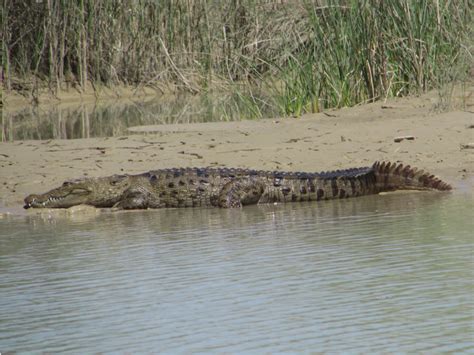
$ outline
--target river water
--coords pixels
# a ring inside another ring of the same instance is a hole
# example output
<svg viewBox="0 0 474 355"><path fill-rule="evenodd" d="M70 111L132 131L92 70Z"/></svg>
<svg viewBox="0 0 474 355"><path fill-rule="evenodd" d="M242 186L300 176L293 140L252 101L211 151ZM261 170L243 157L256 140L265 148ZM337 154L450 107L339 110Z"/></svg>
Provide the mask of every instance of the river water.
<svg viewBox="0 0 474 355"><path fill-rule="evenodd" d="M210 352L362 352L474 352L473 327L473 199L468 194L407 193L364 197L350 200L268 206L252 206L234 210L194 209L104 213L88 218L52 218L47 215L6 217L0 221L0 351L41 352L166 352L171 353Z"/></svg>
<svg viewBox="0 0 474 355"><path fill-rule="evenodd" d="M174 96L159 96L145 100L104 100L100 101L67 105L52 105L45 107L31 106L18 110L7 110L0 113L0 142L7 141L30 140L65 139L120 136L128 133L127 129L134 126L148 125L232 121L244 119L250 119L280 116L281 112L277 108L265 104L266 100L257 95L251 103L239 95L190 95L182 94Z"/></svg>

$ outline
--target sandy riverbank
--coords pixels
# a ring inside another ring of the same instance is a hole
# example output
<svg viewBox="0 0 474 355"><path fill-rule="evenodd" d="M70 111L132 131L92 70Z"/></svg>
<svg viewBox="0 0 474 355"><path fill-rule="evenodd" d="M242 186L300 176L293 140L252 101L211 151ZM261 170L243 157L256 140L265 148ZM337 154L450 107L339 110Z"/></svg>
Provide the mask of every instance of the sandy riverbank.
<svg viewBox="0 0 474 355"><path fill-rule="evenodd" d="M59 185L65 180L86 176L102 176L118 173L138 173L158 168L196 166L213 166L244 167L267 170L318 171L371 165L376 160L400 161L428 170L457 187L472 192L474 149L463 149L461 145L474 142L474 111L472 93L463 98L462 109L440 113L436 111L438 97L434 95L397 99L319 114L307 115L299 119L288 119L176 125L149 126L132 128L128 136L71 140L23 141L0 143L0 202L2 212L22 213L22 200L27 194L43 192ZM413 135L415 140L404 140L398 143L394 142L395 137Z"/></svg>

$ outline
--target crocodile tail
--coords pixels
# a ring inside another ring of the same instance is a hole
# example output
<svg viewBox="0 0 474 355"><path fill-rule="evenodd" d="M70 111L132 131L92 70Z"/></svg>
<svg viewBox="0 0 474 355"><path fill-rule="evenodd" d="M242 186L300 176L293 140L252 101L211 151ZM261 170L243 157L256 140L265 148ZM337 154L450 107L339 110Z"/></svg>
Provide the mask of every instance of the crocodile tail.
<svg viewBox="0 0 474 355"><path fill-rule="evenodd" d="M404 189L415 190L438 190L445 191L453 189L450 185L431 174L424 171L408 165L386 162L375 162L372 167L375 175L377 190L380 192Z"/></svg>

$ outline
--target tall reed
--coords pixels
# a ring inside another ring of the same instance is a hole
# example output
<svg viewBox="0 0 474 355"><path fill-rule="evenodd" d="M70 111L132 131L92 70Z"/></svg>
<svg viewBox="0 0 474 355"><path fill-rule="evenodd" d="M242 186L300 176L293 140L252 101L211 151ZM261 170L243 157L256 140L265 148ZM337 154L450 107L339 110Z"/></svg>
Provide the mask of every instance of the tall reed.
<svg viewBox="0 0 474 355"><path fill-rule="evenodd" d="M33 92L43 85L54 92L71 85L82 91L89 82L95 85L146 85L162 90L188 91L194 93L217 90L231 92L240 103L248 106L247 113L258 118L261 106L274 106L280 113L293 115L420 92L466 76L473 53L472 4L469 0L438 1L428 0L413 1L397 0L311 0L303 1L235 0L227 2L211 0L161 1L139 0L77 0L4 0L2 4L2 67L5 89L10 90L28 90Z"/></svg>

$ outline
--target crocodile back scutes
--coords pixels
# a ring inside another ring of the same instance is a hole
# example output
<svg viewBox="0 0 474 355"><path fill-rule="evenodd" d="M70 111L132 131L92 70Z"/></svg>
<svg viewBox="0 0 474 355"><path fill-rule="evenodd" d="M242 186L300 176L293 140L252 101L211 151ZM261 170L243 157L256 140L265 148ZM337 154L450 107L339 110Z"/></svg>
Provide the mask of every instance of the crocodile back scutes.
<svg viewBox="0 0 474 355"><path fill-rule="evenodd" d="M201 168L198 167L194 168L176 168L153 170L136 176L145 176L149 178L158 175L164 175L175 178L188 175L195 175L199 177L203 177L216 176L229 178L248 177L254 176L257 177L275 178L286 179L312 179L317 178L326 179L341 178L345 177L350 178L366 174L372 170L372 167L365 167L339 170L320 172L304 172L280 171L276 170L272 171L268 170L258 170L242 168Z"/></svg>

